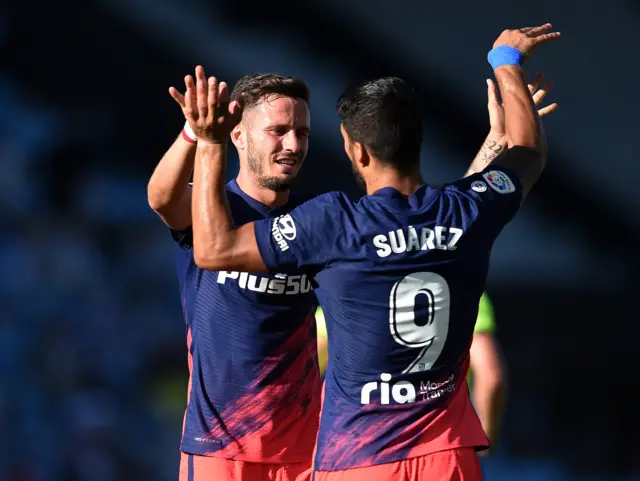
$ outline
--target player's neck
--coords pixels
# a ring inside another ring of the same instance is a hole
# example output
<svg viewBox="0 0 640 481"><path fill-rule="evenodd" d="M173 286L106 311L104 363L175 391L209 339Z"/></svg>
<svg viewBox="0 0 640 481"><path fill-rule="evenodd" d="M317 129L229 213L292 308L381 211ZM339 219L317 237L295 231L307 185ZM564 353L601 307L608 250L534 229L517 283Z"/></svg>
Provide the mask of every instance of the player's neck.
<svg viewBox="0 0 640 481"><path fill-rule="evenodd" d="M286 204L288 200L290 191L288 190L277 192L260 186L254 175L244 173L241 171L236 178L236 181L241 190L250 197L271 208L275 208L280 207Z"/></svg>
<svg viewBox="0 0 640 481"><path fill-rule="evenodd" d="M410 174L402 173L392 169L382 169L367 179L367 194L370 195L383 188L391 187L398 191L405 196L409 196L415 192L424 182L419 171Z"/></svg>

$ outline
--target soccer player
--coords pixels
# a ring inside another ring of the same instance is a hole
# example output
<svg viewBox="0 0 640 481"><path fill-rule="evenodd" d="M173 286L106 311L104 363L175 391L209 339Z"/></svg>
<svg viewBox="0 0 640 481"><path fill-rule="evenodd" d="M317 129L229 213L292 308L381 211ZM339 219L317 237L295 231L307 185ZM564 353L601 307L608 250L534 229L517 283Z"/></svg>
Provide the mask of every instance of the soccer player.
<svg viewBox="0 0 640 481"><path fill-rule="evenodd" d="M470 377L473 369L481 380L471 389L475 407L487 435L493 443L497 432L502 404L504 385L504 371L494 336L495 324L492 303L485 292L481 298L470 355ZM496 86L492 80L488 78L488 108L490 124L490 131L464 177L483 171L492 160L505 150L508 144L504 122L504 113L502 105L498 98ZM325 374L328 357L328 341L325 317L321 306L318 306L315 314L317 328L318 354L321 377ZM539 72L527 86L537 107L552 88L552 81L541 84L545 76ZM557 110L559 104L553 103L538 110L538 114L542 118Z"/></svg>
<svg viewBox="0 0 640 481"><path fill-rule="evenodd" d="M307 275L266 275L228 270L211 271L199 268L194 259L190 178L196 149L196 141L187 121L185 128L157 166L148 186L149 203L170 229L177 244L180 293L187 328L188 362L190 375L181 446L180 481L257 481L266 480L291 481L310 467L319 419L321 388L317 359L314 313L316 304ZM302 81L273 74L243 76L234 87L233 99L242 97L244 104L241 119L230 134L239 153L240 169L238 177L225 185L230 215L237 226L278 215L303 201L289 192L307 153L309 129L308 88ZM187 116L197 108L194 78L187 75L185 96L172 87L169 91ZM204 73L200 67L195 74L200 78Z"/></svg>
<svg viewBox="0 0 640 481"><path fill-rule="evenodd" d="M327 321L330 354L313 473L316 480L476 480L482 477L476 450L488 448L488 441L469 399L466 377L469 364L469 352L479 301L485 286L490 253L494 240L517 211L546 166L546 143L538 114L524 80L521 64L539 44L560 37L547 26L503 31L488 55L503 97L508 148L483 171L436 190L423 183L419 172L422 137L422 117L412 89L399 78L380 78L347 90L337 102L344 144L357 178L366 186L367 195L354 204L343 193L330 193L317 197L280 216L236 227L227 213L227 197L223 184L227 138L239 106L232 101L227 110L228 91L213 77L199 89L198 111L188 117L198 138L194 175L194 256L201 269L279 272L307 272L312 278Z"/></svg>

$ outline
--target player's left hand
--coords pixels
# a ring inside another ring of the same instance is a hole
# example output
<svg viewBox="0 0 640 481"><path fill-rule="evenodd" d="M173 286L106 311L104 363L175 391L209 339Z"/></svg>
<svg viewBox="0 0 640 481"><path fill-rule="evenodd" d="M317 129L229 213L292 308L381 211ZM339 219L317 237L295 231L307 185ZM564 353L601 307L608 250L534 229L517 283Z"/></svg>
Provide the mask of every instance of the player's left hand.
<svg viewBox="0 0 640 481"><path fill-rule="evenodd" d="M220 143L227 142L231 131L240 121L242 114L242 104L238 101L229 102L229 90L226 82L220 82L214 77L206 78L203 66L197 66L195 70L195 80L189 75L185 77L186 92L183 98L178 98L179 94L175 88L170 89L171 96L181 104L184 114L197 138L205 142Z"/></svg>
<svg viewBox="0 0 640 481"><path fill-rule="evenodd" d="M488 93L488 107L491 131L492 134L499 137L506 135L504 111L502 103L499 99L497 86L493 80L487 79ZM542 84L544 77L543 73L537 73L532 80L528 82L528 87L533 99L535 105L539 106L542 101L552 88L552 81L548 81ZM539 108L538 113L540 117L544 117L557 110L559 104L553 103L540 109Z"/></svg>
<svg viewBox="0 0 640 481"><path fill-rule="evenodd" d="M552 25L549 23L535 27L528 27L517 29L509 29L503 31L493 45L494 49L500 46L509 46L515 48L521 52L525 58L529 58L535 49L540 45L560 38L560 32L551 32Z"/></svg>

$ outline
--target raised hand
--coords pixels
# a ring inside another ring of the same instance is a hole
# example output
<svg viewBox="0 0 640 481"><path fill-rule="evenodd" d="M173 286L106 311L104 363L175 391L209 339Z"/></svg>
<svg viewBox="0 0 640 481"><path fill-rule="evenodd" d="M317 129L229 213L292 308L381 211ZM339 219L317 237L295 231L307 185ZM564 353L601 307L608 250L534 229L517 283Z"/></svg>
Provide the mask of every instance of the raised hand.
<svg viewBox="0 0 640 481"><path fill-rule="evenodd" d="M506 135L505 126L504 111L502 103L499 99L497 86L493 80L487 79L488 93L488 107L491 132L497 136L502 136ZM544 77L543 73L537 73L533 79L528 84L528 89L532 96L535 105L539 106L552 87L552 82L548 81L542 84ZM555 111L558 107L558 103L553 103L538 110L539 117L543 117Z"/></svg>
<svg viewBox="0 0 640 481"><path fill-rule="evenodd" d="M551 32L552 25L549 23L536 27L527 27L519 29L504 30L493 44L493 48L504 46L509 46L518 49L526 58L530 57L536 47L542 44L559 38L561 34L558 32Z"/></svg>
<svg viewBox="0 0 640 481"><path fill-rule="evenodd" d="M227 142L230 133L240 120L242 113L242 105L239 101L229 102L229 90L226 82L218 82L215 77L210 77L207 81L203 66L197 66L195 70L195 80L190 74L185 77L185 92L183 96L175 87L170 87L169 93L180 106L186 119L198 140L217 143Z"/></svg>

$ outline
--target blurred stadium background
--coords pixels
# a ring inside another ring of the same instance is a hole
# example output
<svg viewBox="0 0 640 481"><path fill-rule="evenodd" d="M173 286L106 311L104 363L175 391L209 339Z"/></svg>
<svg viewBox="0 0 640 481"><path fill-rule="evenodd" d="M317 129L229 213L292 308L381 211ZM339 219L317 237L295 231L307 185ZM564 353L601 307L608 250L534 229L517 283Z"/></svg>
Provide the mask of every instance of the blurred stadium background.
<svg viewBox="0 0 640 481"><path fill-rule="evenodd" d="M638 373L638 247L640 224L637 87L640 5L636 0L507 2L502 0L443 2L348 0L313 0L280 4L187 0L90 0L86 2L7 1L0 4L0 208L3 226L0 251L0 481L104 481L175 480L187 374L183 321L180 314L172 241L146 204L146 183L155 165L183 125L182 114L166 92L170 84L182 88L182 79L197 63L231 84L246 72L273 71L303 78L312 86L312 141L300 188L316 192L340 188L356 194L349 166L343 154L334 107L338 95L349 82L380 74L394 74L410 80L423 95L425 124L424 171L427 181L440 184L461 176L487 133L486 94L487 52L500 30L552 21L565 37L539 53L529 70L542 70L556 82L550 97L561 109L545 121L550 145L550 164L537 190L495 245L488 288L496 307L500 340L509 366L509 402L500 445L485 465L488 480L640 480L640 377Z"/></svg>

